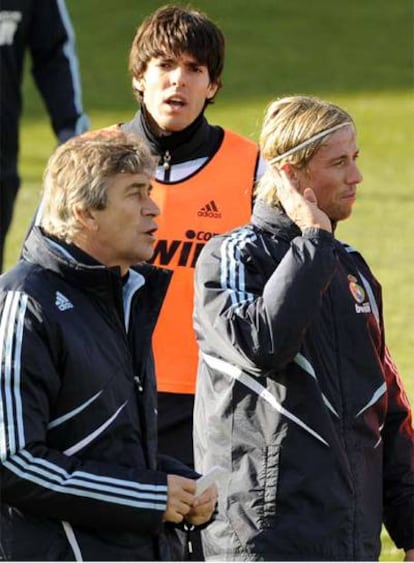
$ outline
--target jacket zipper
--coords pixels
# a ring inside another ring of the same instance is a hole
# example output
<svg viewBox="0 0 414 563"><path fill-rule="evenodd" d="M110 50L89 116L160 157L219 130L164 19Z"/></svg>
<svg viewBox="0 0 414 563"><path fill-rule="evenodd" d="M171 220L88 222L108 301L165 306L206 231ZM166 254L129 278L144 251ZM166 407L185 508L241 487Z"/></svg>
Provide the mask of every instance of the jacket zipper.
<svg viewBox="0 0 414 563"><path fill-rule="evenodd" d="M170 151L168 150L166 150L163 155L162 158L162 165L165 171L168 171L170 167L171 155Z"/></svg>
<svg viewBox="0 0 414 563"><path fill-rule="evenodd" d="M171 154L169 150L166 150L163 154L161 159L160 166L162 166L163 172L162 182L169 182L170 178L171 168Z"/></svg>
<svg viewBox="0 0 414 563"><path fill-rule="evenodd" d="M134 380L139 392L142 393L144 391L142 383L138 375L135 375L134 378Z"/></svg>

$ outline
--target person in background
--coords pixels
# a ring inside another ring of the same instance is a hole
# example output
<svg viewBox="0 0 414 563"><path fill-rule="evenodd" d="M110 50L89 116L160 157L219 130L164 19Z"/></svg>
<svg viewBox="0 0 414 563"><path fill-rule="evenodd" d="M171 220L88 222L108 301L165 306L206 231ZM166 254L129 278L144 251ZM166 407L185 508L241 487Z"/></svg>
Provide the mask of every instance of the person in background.
<svg viewBox="0 0 414 563"><path fill-rule="evenodd" d="M257 144L233 132L208 122L205 111L214 101L221 87L225 52L225 39L221 30L204 13L178 5L164 5L148 16L137 29L130 51L129 66L133 87L140 109L131 121L120 125L123 130L141 135L159 159L152 196L161 210L158 233L151 262L174 270L172 280L154 334L154 349L157 373L160 450L193 465L193 408L198 355L192 323L194 267L201 249L211 237L247 220L251 216L254 181L263 171L264 163L260 158ZM193 559L202 560L200 543L196 535L192 539Z"/></svg>
<svg viewBox="0 0 414 563"><path fill-rule="evenodd" d="M45 103L55 135L60 143L88 129L89 123L83 109L77 57L75 52L74 33L64 0L0 0L0 206L0 274L3 268L3 264L6 236L12 220L13 210L20 184L18 169L19 141L19 125L22 108L22 88L24 59L26 52L30 53L34 80Z"/></svg>
<svg viewBox="0 0 414 563"><path fill-rule="evenodd" d="M383 522L397 547L405 549L406 560L414 561L414 438L411 410L400 376L386 346L381 287L361 253L336 238L337 224L350 217L362 178L357 163L359 152L355 124L350 114L335 105L310 96L291 96L273 101L266 112L260 139L261 153L270 165L258 184L252 221L207 242L197 262L194 319L200 355L195 406L194 433L196 468L200 472L219 462L228 472L228 482L221 488L217 518L202 534L206 560L367 561L379 559L381 526Z"/></svg>
<svg viewBox="0 0 414 563"><path fill-rule="evenodd" d="M153 252L159 210L151 196L155 162L147 146L141 140L118 131L82 134L60 146L51 157L45 172L42 223L31 229L18 264L0 277L0 444L1 550L5 560L148 561L173 559L172 527L185 521L194 526L208 523L216 504L217 490L213 484L197 497L195 479L199 475L180 462L157 453L156 389L151 339L171 273L145 263Z"/></svg>

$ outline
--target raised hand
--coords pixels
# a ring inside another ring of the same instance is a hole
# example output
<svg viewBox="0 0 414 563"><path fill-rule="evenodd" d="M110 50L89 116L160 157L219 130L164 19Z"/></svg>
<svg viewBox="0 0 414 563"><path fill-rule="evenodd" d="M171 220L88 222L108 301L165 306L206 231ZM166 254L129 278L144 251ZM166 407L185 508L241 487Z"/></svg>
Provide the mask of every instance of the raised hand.
<svg viewBox="0 0 414 563"><path fill-rule="evenodd" d="M277 193L279 200L288 216L302 231L306 228L313 227L332 232L332 225L330 220L326 213L319 208L316 196L314 192L311 188L304 188L303 193L300 192L290 174L283 168L273 171L277 177Z"/></svg>

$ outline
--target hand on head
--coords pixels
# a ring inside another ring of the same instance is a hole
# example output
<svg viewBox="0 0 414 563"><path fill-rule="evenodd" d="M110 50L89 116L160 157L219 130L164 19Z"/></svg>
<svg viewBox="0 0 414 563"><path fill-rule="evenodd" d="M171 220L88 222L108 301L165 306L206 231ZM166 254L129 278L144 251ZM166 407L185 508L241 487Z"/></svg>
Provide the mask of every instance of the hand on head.
<svg viewBox="0 0 414 563"><path fill-rule="evenodd" d="M306 228L312 227L322 229L332 233L332 225L330 220L326 213L319 208L317 198L314 191L308 187L301 189L299 182L296 180L291 168L289 165L285 165L278 169L273 169L277 179L277 195L286 213L290 218L302 231Z"/></svg>

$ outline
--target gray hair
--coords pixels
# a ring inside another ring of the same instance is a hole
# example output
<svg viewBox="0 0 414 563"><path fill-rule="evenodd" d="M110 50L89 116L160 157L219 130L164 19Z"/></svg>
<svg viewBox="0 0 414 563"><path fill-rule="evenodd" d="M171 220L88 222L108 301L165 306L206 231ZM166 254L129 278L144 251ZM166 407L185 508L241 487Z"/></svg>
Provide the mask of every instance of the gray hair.
<svg viewBox="0 0 414 563"><path fill-rule="evenodd" d="M155 175L156 160L142 139L134 135L124 133L116 127L96 131L92 131L71 139L57 148L48 161L43 180L43 211L40 223L45 231L71 243L81 227L74 213L75 206L79 206L83 209L105 209L107 204L108 179L117 174L127 173L136 174L145 174L151 178Z"/></svg>

